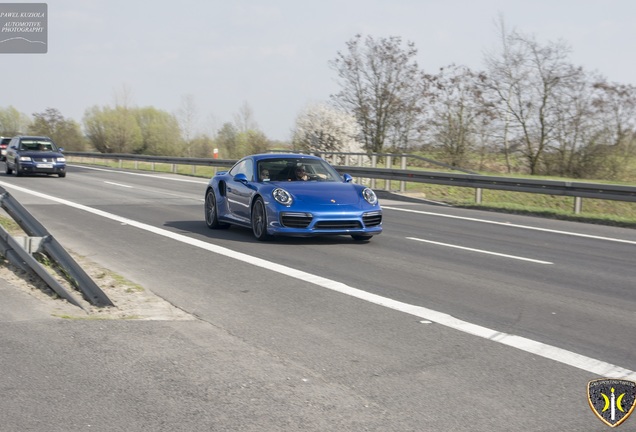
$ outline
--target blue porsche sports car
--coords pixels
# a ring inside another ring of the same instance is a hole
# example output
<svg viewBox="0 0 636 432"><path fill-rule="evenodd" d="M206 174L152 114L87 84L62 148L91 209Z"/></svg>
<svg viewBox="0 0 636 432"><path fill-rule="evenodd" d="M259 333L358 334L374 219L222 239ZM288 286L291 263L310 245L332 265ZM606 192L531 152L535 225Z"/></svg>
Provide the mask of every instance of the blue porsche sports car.
<svg viewBox="0 0 636 432"><path fill-rule="evenodd" d="M353 183L351 175L345 174L341 176L330 164L318 157L299 154L261 154L243 157L227 172L219 172L210 179L205 195L205 218L207 226L212 229L227 228L230 224L251 228L257 240L266 240L275 235L298 236L337 235L350 235L354 240L365 241L382 232L382 210L375 193L370 188Z"/></svg>

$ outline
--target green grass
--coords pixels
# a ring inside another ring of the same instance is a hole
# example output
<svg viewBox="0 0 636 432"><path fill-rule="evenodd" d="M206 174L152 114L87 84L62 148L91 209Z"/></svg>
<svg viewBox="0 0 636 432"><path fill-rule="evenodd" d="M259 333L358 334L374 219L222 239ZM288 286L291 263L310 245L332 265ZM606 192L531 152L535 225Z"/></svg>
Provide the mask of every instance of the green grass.
<svg viewBox="0 0 636 432"><path fill-rule="evenodd" d="M13 236L18 235L24 235L24 233L17 222L15 222L12 218L0 215L0 225L2 225L9 234Z"/></svg>
<svg viewBox="0 0 636 432"><path fill-rule="evenodd" d="M636 203L617 201L590 199L582 199L582 211L576 215L574 211L574 198L561 196L483 189L481 203L476 203L474 188L458 187L413 183L407 183L406 194L416 194L427 199L461 207L504 212L509 213L533 215L543 217L625 227L636 228Z"/></svg>
<svg viewBox="0 0 636 432"><path fill-rule="evenodd" d="M99 280L109 277L118 285L126 287L125 291L126 293L145 292L144 288L140 285L132 282L120 275L116 273L112 272L108 270L104 270L99 274L95 278Z"/></svg>

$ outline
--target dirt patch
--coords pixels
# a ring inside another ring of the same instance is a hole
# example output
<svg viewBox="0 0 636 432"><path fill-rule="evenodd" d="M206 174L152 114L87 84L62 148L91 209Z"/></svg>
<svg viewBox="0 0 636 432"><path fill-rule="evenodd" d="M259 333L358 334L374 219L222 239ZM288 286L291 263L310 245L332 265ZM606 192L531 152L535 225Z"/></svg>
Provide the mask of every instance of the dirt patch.
<svg viewBox="0 0 636 432"><path fill-rule="evenodd" d="M145 320L195 320L196 318L180 309L143 287L130 281L111 271L85 258L69 252L74 259L114 304L114 307L96 307L92 305L83 298L81 292L74 287L51 266L44 263L43 267L80 303L81 307L76 306L61 298L38 276L32 271L24 271L10 263L0 256L0 277L8 282L10 286L27 293L42 303L45 308L53 316L70 319L122 319Z"/></svg>

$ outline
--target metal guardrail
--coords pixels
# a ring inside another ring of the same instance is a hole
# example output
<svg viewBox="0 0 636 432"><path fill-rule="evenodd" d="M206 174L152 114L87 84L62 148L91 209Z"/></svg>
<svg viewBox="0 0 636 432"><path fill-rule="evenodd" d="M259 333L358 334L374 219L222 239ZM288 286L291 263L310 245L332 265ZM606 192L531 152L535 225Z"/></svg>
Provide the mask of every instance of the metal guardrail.
<svg viewBox="0 0 636 432"><path fill-rule="evenodd" d="M400 159L402 169L383 168L345 165L336 165L332 160L332 164L341 173L347 172L355 177L372 179L373 187L376 179L383 179L389 181L400 181L400 191L404 191L407 182L425 183L474 188L476 202L481 203L482 189L505 190L519 192L567 196L574 198L574 213L580 213L582 205L582 198L636 202L636 187L618 185L546 180L511 178L480 175L462 170L462 172L442 172L415 170L406 169L406 159L409 155L367 155L359 155L370 158L375 162L379 156L387 159L387 165L392 165L392 160ZM122 154L109 154L82 152L65 152L65 155L101 159L140 161L162 163L177 165L193 165L223 167L230 167L237 161L209 158L187 158ZM336 156L342 156L346 162L353 153L335 153L330 155L334 160ZM321 152L320 156L326 158L327 154ZM435 163L448 168L453 168L443 164Z"/></svg>
<svg viewBox="0 0 636 432"><path fill-rule="evenodd" d="M554 195L559 195L575 197L636 202L636 187L606 184L586 183L546 180L520 179L469 174L428 172L422 171L383 169L379 168L364 168L349 166L337 166L338 171L347 172L353 176L407 182L419 182L480 189L506 190L510 191Z"/></svg>
<svg viewBox="0 0 636 432"><path fill-rule="evenodd" d="M69 151L64 151L64 156L73 156L87 158L118 160L128 160L133 161L179 165L210 166L224 166L231 167L237 160L233 160L210 158L200 158L178 157L143 155L116 153L77 152Z"/></svg>
<svg viewBox="0 0 636 432"><path fill-rule="evenodd" d="M98 307L115 306L106 295L84 271L40 222L36 219L14 198L5 189L0 187L0 206L7 212L29 237L28 244L33 240L37 240L37 248L26 247L2 229L0 233L0 244L3 250L3 255L14 264L25 269L24 263L35 272L59 295L75 305L81 307L78 301L43 268L31 255L33 249L43 252L58 265L68 275L70 282L78 288L88 302Z"/></svg>

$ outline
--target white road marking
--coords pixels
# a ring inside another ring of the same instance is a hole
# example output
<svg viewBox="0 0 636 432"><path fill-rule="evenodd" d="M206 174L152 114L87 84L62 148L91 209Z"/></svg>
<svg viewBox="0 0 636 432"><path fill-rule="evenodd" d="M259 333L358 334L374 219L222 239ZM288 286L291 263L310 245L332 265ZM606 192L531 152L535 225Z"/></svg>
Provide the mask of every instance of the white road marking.
<svg viewBox="0 0 636 432"><path fill-rule="evenodd" d="M508 258L526 261L532 262L540 264L554 264L551 262L543 261L534 259L521 257L483 250L471 248L439 242L417 238L411 237L406 237L407 239L422 242L453 248L474 252L498 256Z"/></svg>
<svg viewBox="0 0 636 432"><path fill-rule="evenodd" d="M153 174L137 173L133 172L121 171L110 169L93 167L82 165L76 165L66 164L69 166L74 166L79 168L93 170L98 171L111 172L119 174L131 175L136 176L149 177L173 181L193 183L202 184L208 184L208 180L200 180L184 178L170 177L166 177L161 175Z"/></svg>
<svg viewBox="0 0 636 432"><path fill-rule="evenodd" d="M108 181L104 181L104 183L116 186L127 188L133 188L133 186L127 185L122 184Z"/></svg>
<svg viewBox="0 0 636 432"><path fill-rule="evenodd" d="M153 190L145 188L141 188L129 185L122 184L108 181L104 181L104 183L113 185L125 188L135 189L151 193L165 195L179 198L184 199L188 199L182 195L184 194L173 193L167 192L160 190ZM204 198L194 198L195 201L205 202Z"/></svg>
<svg viewBox="0 0 636 432"><path fill-rule="evenodd" d="M214 253L288 276L337 292L378 305L418 317L423 320L431 321L450 328L527 352L542 357L556 361L603 377L636 380L636 372L625 368L527 338L498 331L458 319L448 314L423 307L401 302L361 290L336 281L272 262L156 227L74 202L30 190L0 181L0 185L48 200L122 223Z"/></svg>
<svg viewBox="0 0 636 432"><path fill-rule="evenodd" d="M578 237L595 239L636 245L636 241L599 236L550 229L500 222L460 216L416 210L387 206L382 206L382 208L391 210L414 213L449 218L498 225L509 227L547 232Z"/></svg>

